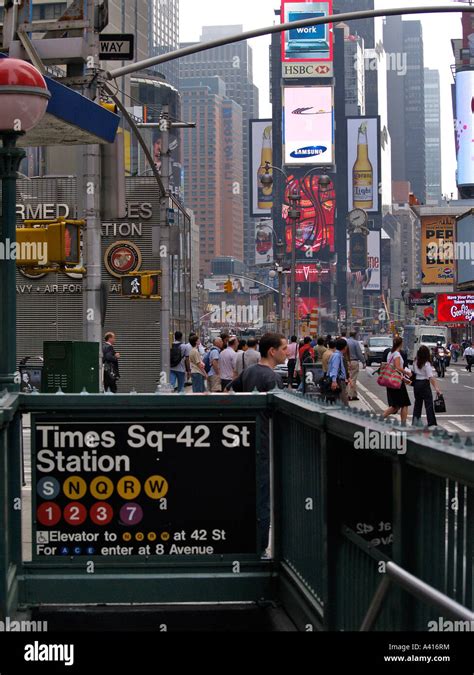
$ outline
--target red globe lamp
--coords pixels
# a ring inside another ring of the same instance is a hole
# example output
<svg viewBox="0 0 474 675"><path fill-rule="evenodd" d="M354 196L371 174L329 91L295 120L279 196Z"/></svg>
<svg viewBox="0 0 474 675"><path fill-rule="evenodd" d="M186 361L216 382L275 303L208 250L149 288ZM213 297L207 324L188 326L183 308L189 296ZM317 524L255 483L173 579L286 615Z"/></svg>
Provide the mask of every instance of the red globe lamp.
<svg viewBox="0 0 474 675"><path fill-rule="evenodd" d="M50 96L45 79L36 67L25 61L13 58L0 58L0 134L11 132L24 133L35 127L45 114Z"/></svg>

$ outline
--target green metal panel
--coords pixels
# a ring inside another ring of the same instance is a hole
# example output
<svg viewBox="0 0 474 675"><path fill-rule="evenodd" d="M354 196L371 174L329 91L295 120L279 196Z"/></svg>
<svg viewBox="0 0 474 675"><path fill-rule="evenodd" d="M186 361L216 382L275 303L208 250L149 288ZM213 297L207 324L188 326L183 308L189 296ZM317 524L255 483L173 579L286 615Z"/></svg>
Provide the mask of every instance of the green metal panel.
<svg viewBox="0 0 474 675"><path fill-rule="evenodd" d="M44 393L56 393L59 387L65 393L80 393L85 388L88 393L99 393L99 343L91 342L55 341L46 341L43 346L44 363L42 387Z"/></svg>
<svg viewBox="0 0 474 675"><path fill-rule="evenodd" d="M20 417L17 411L19 398L15 395L5 395L0 400L0 619L6 616L14 616L18 602L18 576L21 563L21 481L19 439L19 429Z"/></svg>
<svg viewBox="0 0 474 675"><path fill-rule="evenodd" d="M94 573L88 573L85 564L63 565L49 565L25 564L20 581L21 596L20 604L26 607L48 604L69 605L73 604L138 603L158 604L183 602L276 601L276 576L271 561L241 562L240 573L233 572L233 560L224 562L178 561L156 564L131 563L125 564L110 560L107 565L95 564Z"/></svg>

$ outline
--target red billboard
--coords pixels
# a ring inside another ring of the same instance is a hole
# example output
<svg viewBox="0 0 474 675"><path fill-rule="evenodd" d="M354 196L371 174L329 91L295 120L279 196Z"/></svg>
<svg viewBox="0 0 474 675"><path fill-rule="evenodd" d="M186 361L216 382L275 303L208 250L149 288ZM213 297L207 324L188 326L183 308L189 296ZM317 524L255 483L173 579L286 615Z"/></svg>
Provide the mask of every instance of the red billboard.
<svg viewBox="0 0 474 675"><path fill-rule="evenodd" d="M438 323L468 323L474 320L474 294L463 293L457 294L444 293L437 295L437 307L436 318Z"/></svg>

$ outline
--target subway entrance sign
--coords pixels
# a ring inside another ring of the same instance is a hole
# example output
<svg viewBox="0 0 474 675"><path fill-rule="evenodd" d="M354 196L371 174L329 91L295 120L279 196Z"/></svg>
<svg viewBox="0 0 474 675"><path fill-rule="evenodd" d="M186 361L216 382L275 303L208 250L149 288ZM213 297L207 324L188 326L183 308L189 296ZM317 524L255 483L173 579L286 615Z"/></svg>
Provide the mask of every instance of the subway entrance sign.
<svg viewBox="0 0 474 675"><path fill-rule="evenodd" d="M202 421L174 421L166 422L75 420L60 416L36 417L32 419L33 462L32 469L33 501L33 559L49 558L120 557L138 556L142 560L152 557L236 554L253 554L257 553L256 506L256 420Z"/></svg>

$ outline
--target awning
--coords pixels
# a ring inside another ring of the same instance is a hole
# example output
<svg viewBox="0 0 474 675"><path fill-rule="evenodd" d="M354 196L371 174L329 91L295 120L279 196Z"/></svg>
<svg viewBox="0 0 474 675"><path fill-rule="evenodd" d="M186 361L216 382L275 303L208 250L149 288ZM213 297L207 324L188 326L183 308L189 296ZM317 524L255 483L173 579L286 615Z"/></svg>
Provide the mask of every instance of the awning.
<svg viewBox="0 0 474 675"><path fill-rule="evenodd" d="M71 145L100 144L113 143L116 135L120 120L119 116L87 98L78 92L67 87L49 77L44 76L51 96L46 113L39 125L20 138L17 145L25 147ZM8 58L4 54L0 54L0 58Z"/></svg>

